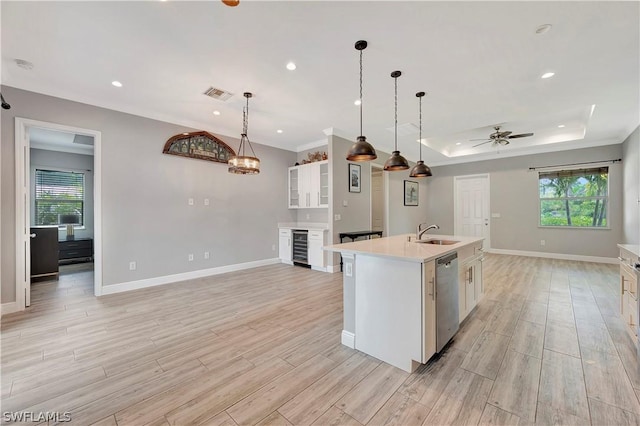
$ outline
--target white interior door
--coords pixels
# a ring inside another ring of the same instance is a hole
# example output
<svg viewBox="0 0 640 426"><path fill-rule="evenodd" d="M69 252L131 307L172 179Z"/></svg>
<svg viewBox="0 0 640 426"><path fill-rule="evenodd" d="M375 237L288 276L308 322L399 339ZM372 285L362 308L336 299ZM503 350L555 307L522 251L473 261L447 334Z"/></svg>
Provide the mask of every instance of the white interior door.
<svg viewBox="0 0 640 426"><path fill-rule="evenodd" d="M372 167L371 176L371 229L375 231L384 231L384 181L382 169Z"/></svg>
<svg viewBox="0 0 640 426"><path fill-rule="evenodd" d="M30 204L29 195L30 173L29 128L25 126L16 126L16 154L15 158L16 164L16 250L17 257L16 270L16 301L20 308L30 306L30 271L31 267L30 262L30 242L31 238L30 227Z"/></svg>
<svg viewBox="0 0 640 426"><path fill-rule="evenodd" d="M489 175L476 175L472 176L459 176L454 178L455 192L455 214L454 231L456 235L484 237L484 248L490 248L490 206Z"/></svg>

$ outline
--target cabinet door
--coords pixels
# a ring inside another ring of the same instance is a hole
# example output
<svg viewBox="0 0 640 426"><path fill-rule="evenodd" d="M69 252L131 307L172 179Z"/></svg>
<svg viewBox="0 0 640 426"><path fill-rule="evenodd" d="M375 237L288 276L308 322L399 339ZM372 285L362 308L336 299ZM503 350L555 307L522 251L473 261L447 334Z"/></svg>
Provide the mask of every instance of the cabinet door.
<svg viewBox="0 0 640 426"><path fill-rule="evenodd" d="M318 208L320 203L320 164L314 163L307 166L306 170L308 174L307 179L308 187L307 185L308 203L308 208Z"/></svg>
<svg viewBox="0 0 640 426"><path fill-rule="evenodd" d="M423 307L422 311L423 323L423 346L422 363L426 363L436 351L436 313L435 290L435 262L431 261L424 264L423 277Z"/></svg>
<svg viewBox="0 0 640 426"><path fill-rule="evenodd" d="M300 167L289 167L288 188L288 192L289 208L301 208L301 195L299 189L299 175Z"/></svg>
<svg viewBox="0 0 640 426"><path fill-rule="evenodd" d="M308 261L311 266L314 267L324 268L325 264L324 259L324 251L322 250L323 242L323 231L310 231L308 235Z"/></svg>
<svg viewBox="0 0 640 426"><path fill-rule="evenodd" d="M329 203L329 183L328 162L324 162L319 165L319 186L319 207L328 207Z"/></svg>
<svg viewBox="0 0 640 426"><path fill-rule="evenodd" d="M483 262L484 258L481 257L475 264L474 269L475 294L475 304L479 303L482 298L484 294L483 279L482 274Z"/></svg>
<svg viewBox="0 0 640 426"><path fill-rule="evenodd" d="M466 299L467 286L466 283L466 267L462 265L460 267L458 280L459 290L458 300L459 306L459 322L461 322L465 319L467 314Z"/></svg>
<svg viewBox="0 0 640 426"><path fill-rule="evenodd" d="M465 277L466 295L465 293L466 300L465 305L467 313L471 311L475 306L476 299L475 298L475 286L474 277L475 261L474 263L468 264L465 268Z"/></svg>
<svg viewBox="0 0 640 426"><path fill-rule="evenodd" d="M287 229L279 229L279 256L281 260L290 262L292 259L291 234L291 230Z"/></svg>

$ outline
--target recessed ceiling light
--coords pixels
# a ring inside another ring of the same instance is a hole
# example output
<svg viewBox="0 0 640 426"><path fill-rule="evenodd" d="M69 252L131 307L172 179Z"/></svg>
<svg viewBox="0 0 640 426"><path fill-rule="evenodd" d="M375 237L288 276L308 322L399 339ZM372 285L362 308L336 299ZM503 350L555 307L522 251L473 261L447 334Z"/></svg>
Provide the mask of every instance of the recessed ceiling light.
<svg viewBox="0 0 640 426"><path fill-rule="evenodd" d="M214 112L213 110L213 115L219 116L221 113L219 111L215 110Z"/></svg>
<svg viewBox="0 0 640 426"><path fill-rule="evenodd" d="M116 87L120 87L119 88L123 86L121 82L117 81L112 81L112 83L111 84Z"/></svg>
<svg viewBox="0 0 640 426"><path fill-rule="evenodd" d="M552 25L550 24L543 24L536 28L535 33L538 34L543 34L549 31L552 27Z"/></svg>
<svg viewBox="0 0 640 426"><path fill-rule="evenodd" d="M296 69L297 68L295 63L291 62L290 62L288 63L287 63L286 67L287 69L292 71Z"/></svg>
<svg viewBox="0 0 640 426"><path fill-rule="evenodd" d="M281 134L282 132L283 134L283 130L279 129L278 128L277 133Z"/></svg>
<svg viewBox="0 0 640 426"><path fill-rule="evenodd" d="M558 128L563 128L566 126L563 124L559 125L558 124Z"/></svg>
<svg viewBox="0 0 640 426"><path fill-rule="evenodd" d="M462 144L461 142L457 142L456 145L459 146Z"/></svg>
<svg viewBox="0 0 640 426"><path fill-rule="evenodd" d="M548 72L544 73L541 77L543 79L547 79L554 76L556 74L553 72Z"/></svg>
<svg viewBox="0 0 640 426"><path fill-rule="evenodd" d="M361 100L357 99L359 100L355 100L354 103L354 105L358 106L361 105Z"/></svg>

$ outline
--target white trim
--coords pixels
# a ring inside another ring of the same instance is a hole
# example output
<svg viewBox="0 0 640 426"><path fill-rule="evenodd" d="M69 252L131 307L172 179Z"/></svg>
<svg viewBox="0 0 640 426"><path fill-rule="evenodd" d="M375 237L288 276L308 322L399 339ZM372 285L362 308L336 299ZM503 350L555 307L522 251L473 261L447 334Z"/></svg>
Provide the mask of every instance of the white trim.
<svg viewBox="0 0 640 426"><path fill-rule="evenodd" d="M12 313L21 311L17 302L11 302L7 303L4 303L0 305L0 316L3 316L7 314L11 314Z"/></svg>
<svg viewBox="0 0 640 426"><path fill-rule="evenodd" d="M312 264L311 268L312 270L322 272L327 272L327 268L325 267L317 266L313 266Z"/></svg>
<svg viewBox="0 0 640 426"><path fill-rule="evenodd" d="M342 330L341 339L341 343L346 346L350 348L355 349L355 334L351 332L345 331L347 330Z"/></svg>
<svg viewBox="0 0 640 426"><path fill-rule="evenodd" d="M279 258L267 259L223 266L214 268L192 271L183 273L145 279L109 285L105 285L102 289L102 295L119 293L134 290L157 286L188 280L206 277L220 274L248 269L281 263Z"/></svg>
<svg viewBox="0 0 640 426"><path fill-rule="evenodd" d="M543 258L589 262L595 263L618 264L619 262L618 257L614 258L593 256L575 255L569 254L553 253L529 251L498 249L488 249L487 252L494 254L508 255Z"/></svg>
<svg viewBox="0 0 640 426"><path fill-rule="evenodd" d="M24 240L28 232L22 226L29 227L30 223L23 223L30 204L23 204L21 199L24 194L21 175L30 180L30 173L25 162L29 155L30 142L28 138L28 129L32 127L56 131L90 136L94 138L94 164L93 168L94 190L94 295L99 296L102 292L102 219L101 186L101 132L94 130L54 123L18 117L15 117L15 190L16 220L15 224L16 246L16 302L22 311L26 306L26 293L30 277L20 277L20 273L28 274L29 266L29 259L25 256L26 250L23 245L30 246L29 242ZM29 199L24 202L30 203Z"/></svg>

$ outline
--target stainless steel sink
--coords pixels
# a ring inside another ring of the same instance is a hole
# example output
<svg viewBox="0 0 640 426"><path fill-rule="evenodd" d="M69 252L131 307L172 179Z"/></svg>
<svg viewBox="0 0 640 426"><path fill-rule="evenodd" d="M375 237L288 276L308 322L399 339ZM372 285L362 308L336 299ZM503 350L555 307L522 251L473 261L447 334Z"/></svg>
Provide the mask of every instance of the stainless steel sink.
<svg viewBox="0 0 640 426"><path fill-rule="evenodd" d="M444 245L452 245L458 243L459 241L448 240L434 239L430 239L428 240L417 240L414 242L419 243L425 244Z"/></svg>

